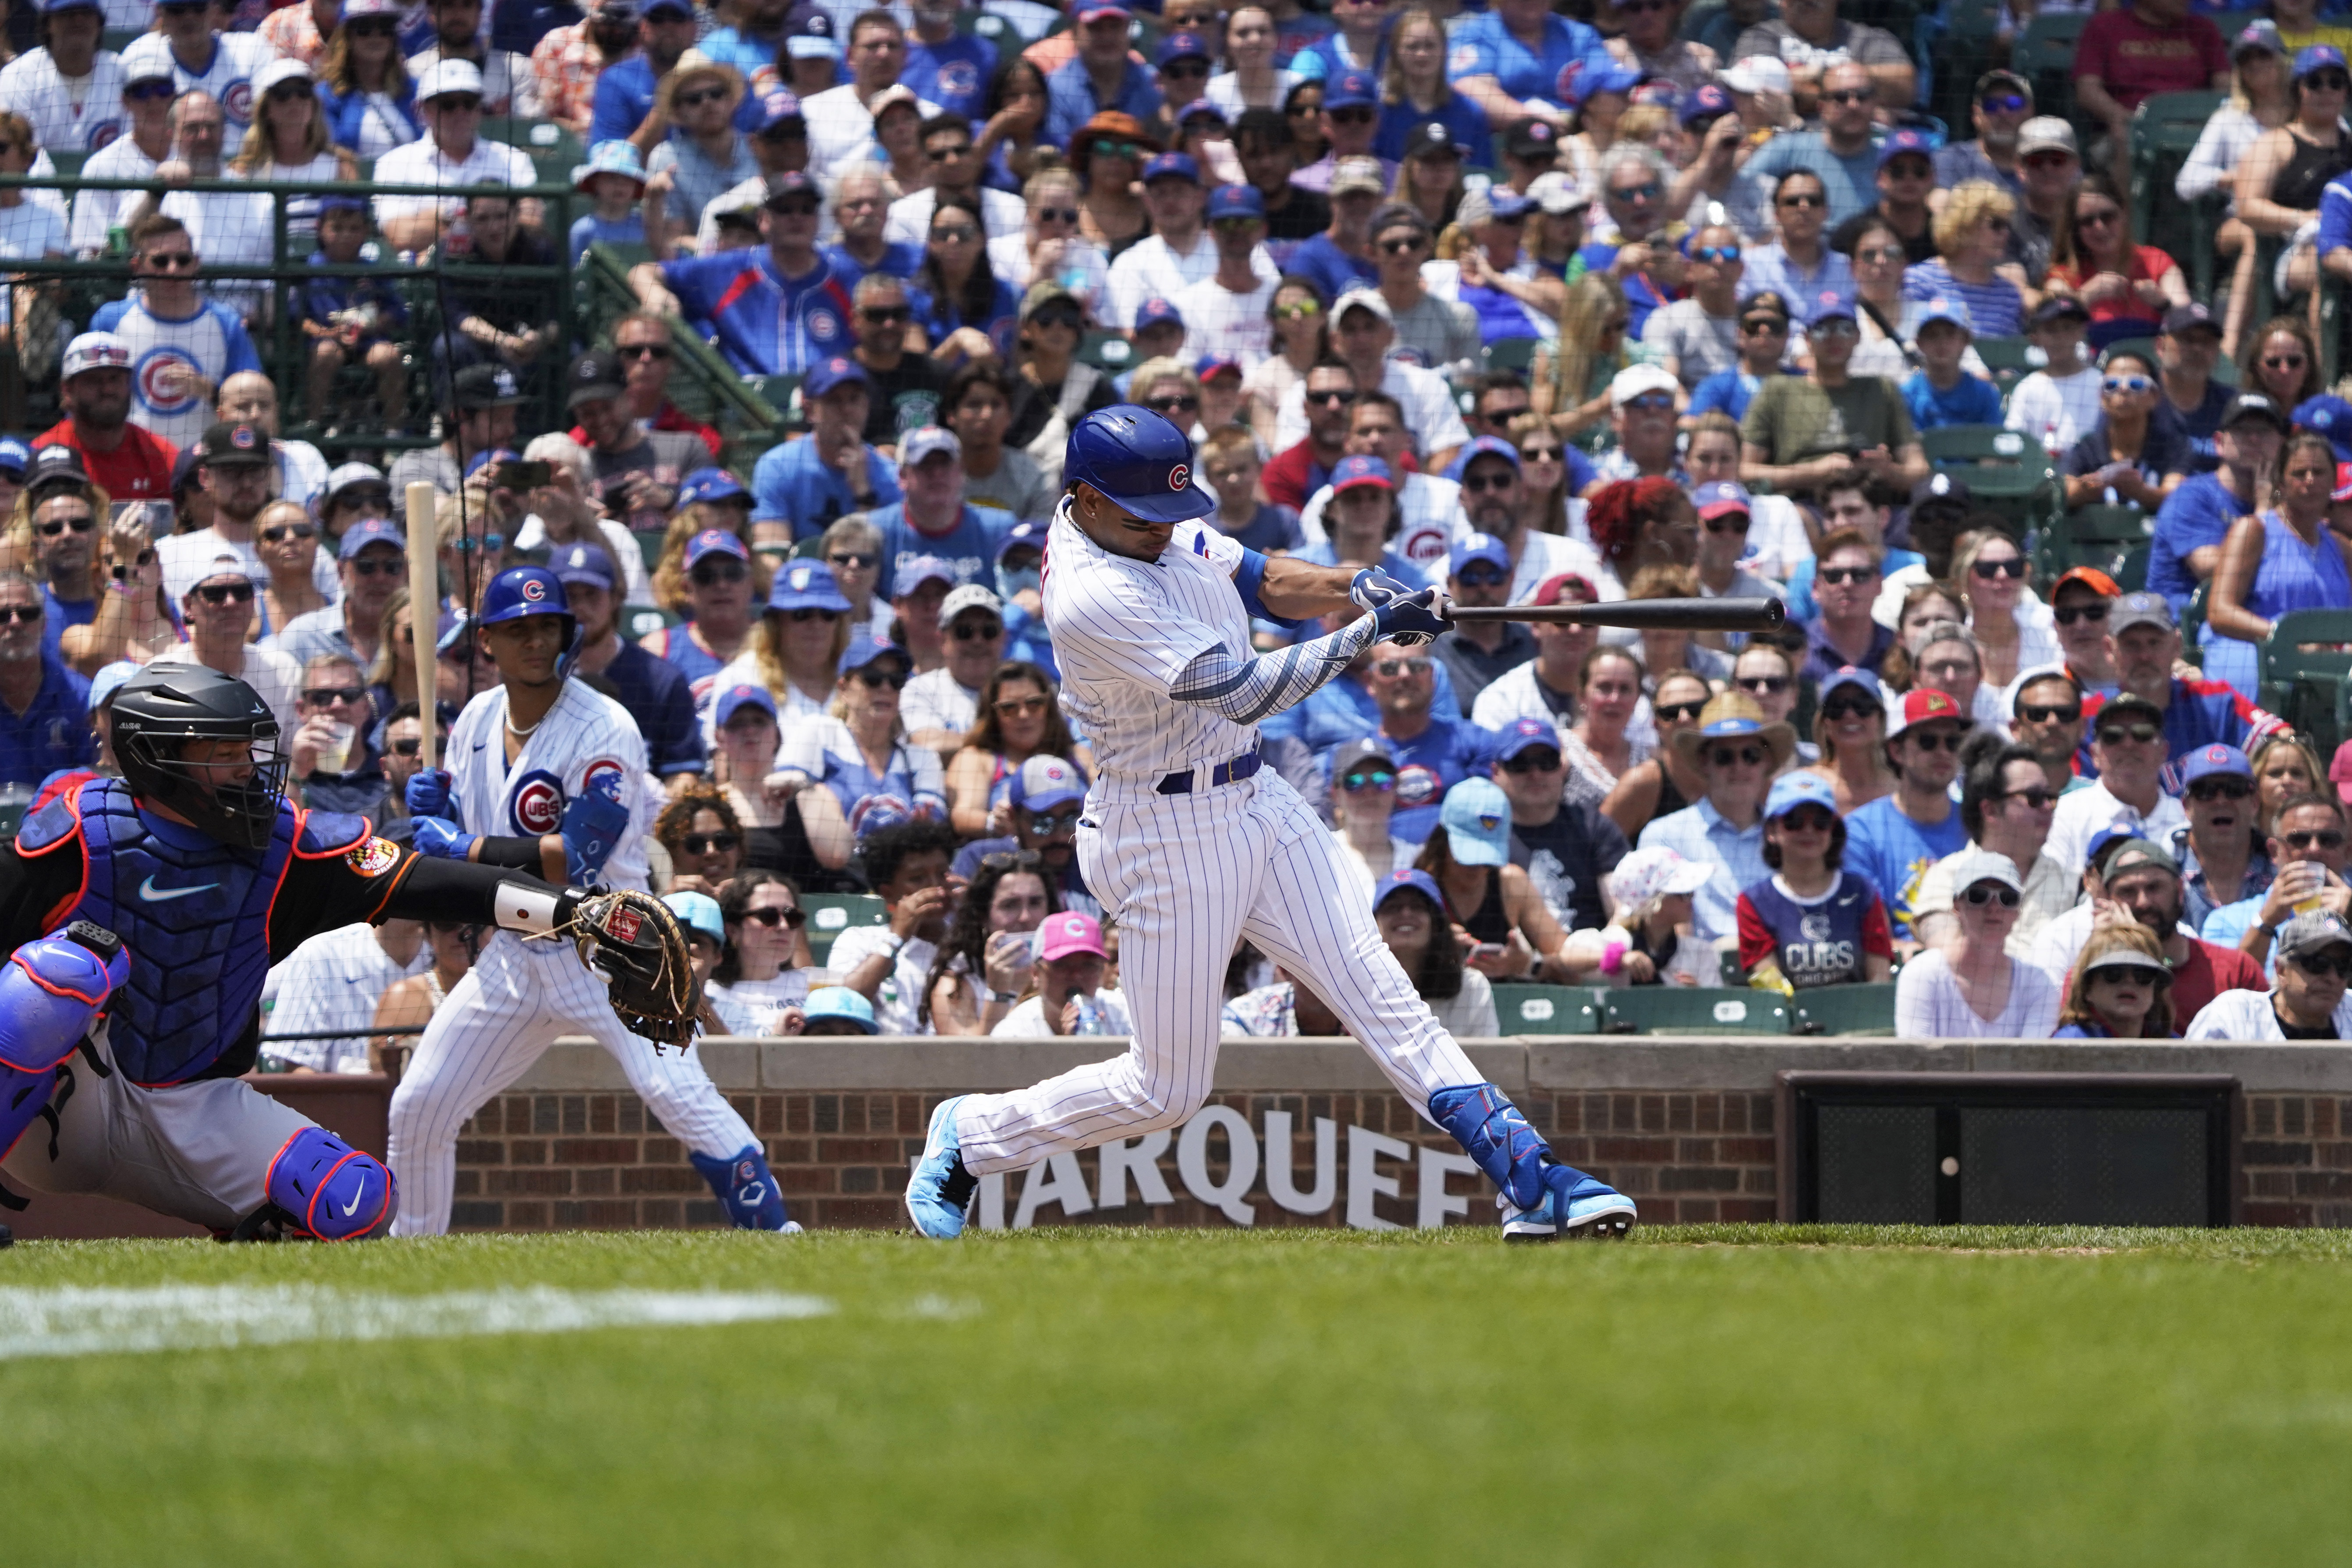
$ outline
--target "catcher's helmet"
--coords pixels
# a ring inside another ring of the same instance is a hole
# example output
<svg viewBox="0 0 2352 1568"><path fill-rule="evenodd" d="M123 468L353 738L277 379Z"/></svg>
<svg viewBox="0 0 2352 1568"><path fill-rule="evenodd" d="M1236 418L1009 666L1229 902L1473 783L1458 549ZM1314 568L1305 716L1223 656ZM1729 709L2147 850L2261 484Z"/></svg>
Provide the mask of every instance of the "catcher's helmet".
<svg viewBox="0 0 2352 1568"><path fill-rule="evenodd" d="M551 572L541 566L524 565L508 569L495 577L485 590L477 626L487 626L532 616L551 615L562 616L566 623L565 651L559 659L558 673L567 675L577 655L582 638L582 626L569 609L567 593L562 581Z"/></svg>
<svg viewBox="0 0 2352 1568"><path fill-rule="evenodd" d="M1119 405L1086 415L1072 430L1066 447L1065 484L1087 484L1137 518L1152 522L1171 522L1205 516L1215 508L1212 497L1192 483L1192 449L1188 437L1160 414L1133 405Z"/></svg>
<svg viewBox="0 0 2352 1568"><path fill-rule="evenodd" d="M138 798L170 807L200 829L233 846L259 849L268 844L283 797L289 758L279 748L279 726L270 708L243 680L195 664L150 664L124 682L113 698L110 719L112 748L125 780ZM185 742L221 739L250 744L255 772L243 782L212 784L200 782L182 754Z"/></svg>

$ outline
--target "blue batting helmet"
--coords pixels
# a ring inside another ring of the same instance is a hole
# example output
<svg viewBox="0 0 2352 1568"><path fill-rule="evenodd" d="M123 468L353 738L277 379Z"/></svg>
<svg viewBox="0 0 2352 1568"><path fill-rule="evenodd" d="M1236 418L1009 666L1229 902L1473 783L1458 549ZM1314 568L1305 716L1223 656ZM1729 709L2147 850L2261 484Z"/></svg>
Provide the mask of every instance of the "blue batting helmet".
<svg viewBox="0 0 2352 1568"><path fill-rule="evenodd" d="M1135 517L1150 522L1171 522L1205 516L1215 508L1210 496L1192 483L1192 451L1188 437L1162 416L1139 406L1122 404L1085 416L1073 429L1066 448L1065 479L1067 484L1086 483Z"/></svg>
<svg viewBox="0 0 2352 1568"><path fill-rule="evenodd" d="M583 625L570 610L563 583L554 573L541 566L527 565L507 569L493 579L485 592L477 626L486 626L533 616L550 615L561 616L567 624L564 653L558 658L558 676L568 676L583 640Z"/></svg>

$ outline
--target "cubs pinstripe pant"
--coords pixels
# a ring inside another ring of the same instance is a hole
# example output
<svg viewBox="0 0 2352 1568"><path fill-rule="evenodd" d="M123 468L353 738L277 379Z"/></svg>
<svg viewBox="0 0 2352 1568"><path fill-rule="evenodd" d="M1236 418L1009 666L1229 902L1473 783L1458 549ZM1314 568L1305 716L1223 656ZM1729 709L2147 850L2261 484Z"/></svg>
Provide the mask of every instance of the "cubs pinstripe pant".
<svg viewBox="0 0 2352 1568"><path fill-rule="evenodd" d="M1135 1024L1130 1051L1013 1093L968 1096L956 1122L965 1166L978 1175L1023 1168L1052 1154L1172 1126L1191 1117L1211 1091L1219 1043L1223 976L1235 944L1244 936L1326 1000L1404 1097L1423 1108L1437 1089L1481 1082L1481 1076L1432 1014L1380 937L1366 890L1339 863L1328 832L1286 783L1268 770L1237 784L1164 797L1104 780L1081 821L1076 846L1086 883L1118 921L1119 984Z"/></svg>
<svg viewBox="0 0 2352 1568"><path fill-rule="evenodd" d="M660 1050L626 1029L612 1013L604 981L587 970L568 941L525 942L516 933L501 931L486 944L478 961L435 1013L392 1100L388 1161L400 1184L402 1206L394 1235L442 1235L448 1227L454 1188L457 1137L462 1124L518 1079L562 1036L591 1036L619 1061L633 1088L667 1131L698 1153L723 1160L759 1140L712 1084L694 1051Z"/></svg>

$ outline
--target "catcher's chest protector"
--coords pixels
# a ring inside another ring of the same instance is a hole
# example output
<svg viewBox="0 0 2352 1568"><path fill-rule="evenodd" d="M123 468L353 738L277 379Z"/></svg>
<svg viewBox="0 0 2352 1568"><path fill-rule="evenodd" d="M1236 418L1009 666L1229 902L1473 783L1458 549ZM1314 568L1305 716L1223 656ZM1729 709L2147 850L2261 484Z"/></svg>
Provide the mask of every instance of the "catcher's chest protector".
<svg viewBox="0 0 2352 1568"><path fill-rule="evenodd" d="M128 982L116 992L109 1043L118 1067L130 1081L147 1087L179 1082L199 1075L238 1040L253 1022L269 964L266 926L292 852L299 819L291 805L282 805L269 847L262 851L235 849L173 825L176 842L167 840L143 822L121 780L99 779L54 801L26 821L16 847L23 856L66 853L78 838L84 866L83 895L53 926L77 917L91 921L120 935L132 957Z"/></svg>

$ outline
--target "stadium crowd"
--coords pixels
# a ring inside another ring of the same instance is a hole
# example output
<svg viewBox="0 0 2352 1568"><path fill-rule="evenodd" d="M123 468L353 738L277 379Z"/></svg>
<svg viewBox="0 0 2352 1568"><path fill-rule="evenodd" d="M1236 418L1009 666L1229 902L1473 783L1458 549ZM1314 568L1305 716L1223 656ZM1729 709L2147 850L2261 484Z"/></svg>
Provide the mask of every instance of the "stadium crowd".
<svg viewBox="0 0 2352 1568"><path fill-rule="evenodd" d="M1385 645L1261 732L1264 763L1320 804L1394 953L1457 1034L1496 1033L1495 984L1811 988L1888 981L1903 1035L2330 1037L2352 1028L2347 754L2324 759L2259 705L2259 646L2292 610L2352 606L2352 405L2321 384L2316 289L2352 273L2351 30L2282 11L2225 37L2183 0L2104 6L2084 23L2066 106L2004 68L1973 81L1964 124L1929 117L1920 46L1816 0L1336 3L846 4L334 0L41 0L37 39L0 71L0 172L150 184L0 188L0 258L127 261L129 296L61 321L47 273L15 284L1 407L54 375L57 424L0 446L0 804L24 805L107 766L107 699L142 662L182 658L243 675L276 710L303 801L400 830L420 751L488 680L467 616L499 567L540 560L562 578L581 635L572 668L628 708L667 796L651 857L732 1033L1123 1034L1116 937L1074 854L1092 760L1041 617L1046 543L1070 422L1124 400L1189 430L1217 528L1252 546L1441 584L1465 605L1781 595L1787 635L1627 633L1481 621L1423 648ZM465 973L478 932L392 923L320 937L274 975L273 1051L298 1069L361 1070ZM2133 113L2158 93L2224 93L2177 182L2183 202L2228 194L2217 251L2237 269L2218 316L2176 257L2132 235ZM2127 572L2074 565L2044 584L2026 521L1928 452L1948 429L2057 467L2066 512L2136 511L2149 546ZM739 471L678 379L681 331L746 378L788 377L793 431ZM1230 1033L1335 1033L1328 1006L1245 948L1231 966ZM552 283L597 245L624 260L635 307L583 342L550 316ZM482 132L485 116L541 122L580 141L578 217L553 233L527 154ZM434 668L419 668L400 496L419 479L436 490ZM816 958L803 899L855 892L882 904ZM396 282L451 261L439 330L415 342ZM269 267L278 224L310 262L278 321ZM2281 314L2251 321L2256 250L2271 246ZM1312 630L1261 622L1262 648Z"/></svg>

